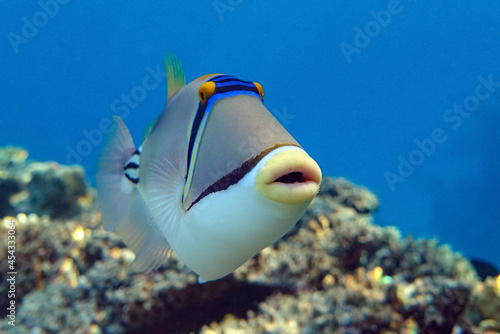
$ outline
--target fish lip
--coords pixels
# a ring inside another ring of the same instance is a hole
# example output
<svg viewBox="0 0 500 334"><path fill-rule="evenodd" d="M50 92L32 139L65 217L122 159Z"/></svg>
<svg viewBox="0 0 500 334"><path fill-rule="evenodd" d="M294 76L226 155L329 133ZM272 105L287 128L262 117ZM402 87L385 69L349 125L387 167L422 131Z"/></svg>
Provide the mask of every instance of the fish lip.
<svg viewBox="0 0 500 334"><path fill-rule="evenodd" d="M312 200L319 190L322 175L319 167L315 161L304 151L300 149L293 149L284 151L269 159L256 176L256 185L259 192L265 197L278 202L290 204L301 204Z"/></svg>
<svg viewBox="0 0 500 334"><path fill-rule="evenodd" d="M321 173L319 168L315 168L313 164L309 163L305 163L302 161L294 164L283 166L275 169L271 178L273 181L268 182L268 184L275 183L280 183L291 186L296 185L311 183L320 184L321 180Z"/></svg>

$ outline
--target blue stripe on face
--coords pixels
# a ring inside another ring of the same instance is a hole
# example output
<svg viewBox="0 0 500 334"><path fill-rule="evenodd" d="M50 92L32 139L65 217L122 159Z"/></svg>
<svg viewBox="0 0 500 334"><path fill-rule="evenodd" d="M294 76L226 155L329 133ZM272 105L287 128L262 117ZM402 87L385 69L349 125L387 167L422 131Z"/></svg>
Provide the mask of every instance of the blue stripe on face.
<svg viewBox="0 0 500 334"><path fill-rule="evenodd" d="M219 76L215 76L212 78L207 80L206 82L210 81L217 82L215 83L220 82L226 80L238 79L232 76L226 75L217 75Z"/></svg>
<svg viewBox="0 0 500 334"><path fill-rule="evenodd" d="M190 137L187 155L187 171L185 184L183 192L182 200L183 204L189 193L192 183L197 156L204 130L213 107L216 102L222 99L242 95L249 95L261 99L261 97L254 83L240 80L234 77L225 75L219 75L208 80L205 82L214 81L216 85L215 91L205 104L200 102L195 116L193 122Z"/></svg>
<svg viewBox="0 0 500 334"><path fill-rule="evenodd" d="M255 86L253 82L249 82L238 80L233 80L229 81L219 82L216 83L216 87L238 86L243 86L251 88L255 88Z"/></svg>

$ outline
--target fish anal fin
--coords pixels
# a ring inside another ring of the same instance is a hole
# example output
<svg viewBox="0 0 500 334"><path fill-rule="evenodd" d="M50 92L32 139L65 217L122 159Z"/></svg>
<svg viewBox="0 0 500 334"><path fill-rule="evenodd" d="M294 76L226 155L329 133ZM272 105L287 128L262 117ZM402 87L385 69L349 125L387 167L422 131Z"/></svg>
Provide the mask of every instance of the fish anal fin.
<svg viewBox="0 0 500 334"><path fill-rule="evenodd" d="M136 255L134 262L132 264L132 268L139 272L149 272L161 266L168 258L171 252L171 248L161 232L155 226L153 218L139 193L136 188L135 192L137 197L128 211L121 225L116 230L117 234Z"/></svg>

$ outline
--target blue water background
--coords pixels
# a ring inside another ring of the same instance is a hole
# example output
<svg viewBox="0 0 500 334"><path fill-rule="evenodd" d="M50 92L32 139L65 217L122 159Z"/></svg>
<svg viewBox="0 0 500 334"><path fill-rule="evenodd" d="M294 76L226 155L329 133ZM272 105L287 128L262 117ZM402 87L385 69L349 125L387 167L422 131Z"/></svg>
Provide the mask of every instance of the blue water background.
<svg viewBox="0 0 500 334"><path fill-rule="evenodd" d="M143 128L162 111L166 97L165 78L144 82L150 72L161 66L165 51L175 52L182 61L188 82L206 73L221 72L261 83L266 93L265 104L318 162L326 175L345 177L372 190L379 196L381 204L375 223L398 226L405 234L437 238L468 256L487 259L499 265L500 199L500 86L478 88L482 78L500 82L500 1L325 1L321 2L225 0L217 1L187 1L111 2L60 0L56 9L53 1L0 1L0 145L19 145L29 150L31 159L83 164L92 183L100 145L100 127L114 112L123 115L137 143L141 140ZM397 175L400 162L411 158L420 164L392 185L387 180L387 172ZM469 102L470 116L445 120L447 109ZM420 153L415 140L428 143L434 130L441 142L428 146L428 154ZM358 49L349 55L341 50L349 45ZM127 105L122 98L132 94L136 97ZM390 21L381 19L382 11L391 13ZM359 30L372 36L359 38ZM27 26L37 23L36 31ZM482 98L474 100L478 90Z"/></svg>

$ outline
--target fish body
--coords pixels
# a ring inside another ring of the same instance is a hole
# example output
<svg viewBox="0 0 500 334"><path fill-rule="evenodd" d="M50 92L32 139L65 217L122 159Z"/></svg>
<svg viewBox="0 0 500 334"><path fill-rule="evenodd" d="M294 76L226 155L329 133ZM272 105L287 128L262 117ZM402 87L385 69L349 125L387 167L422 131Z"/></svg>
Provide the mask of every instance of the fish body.
<svg viewBox="0 0 500 334"><path fill-rule="evenodd" d="M167 104L141 146L136 148L128 130L121 119L115 116L99 158L96 180L100 205L106 230L115 230L136 255L133 265L137 270L147 272L160 266L173 250L184 263L199 275L199 282L214 280L230 273L257 253L283 236L300 219L308 205L318 191L321 178L320 168L262 104L264 93L259 84L220 74L205 75L185 85L184 74L177 58L171 55L166 58L168 93Z"/></svg>

